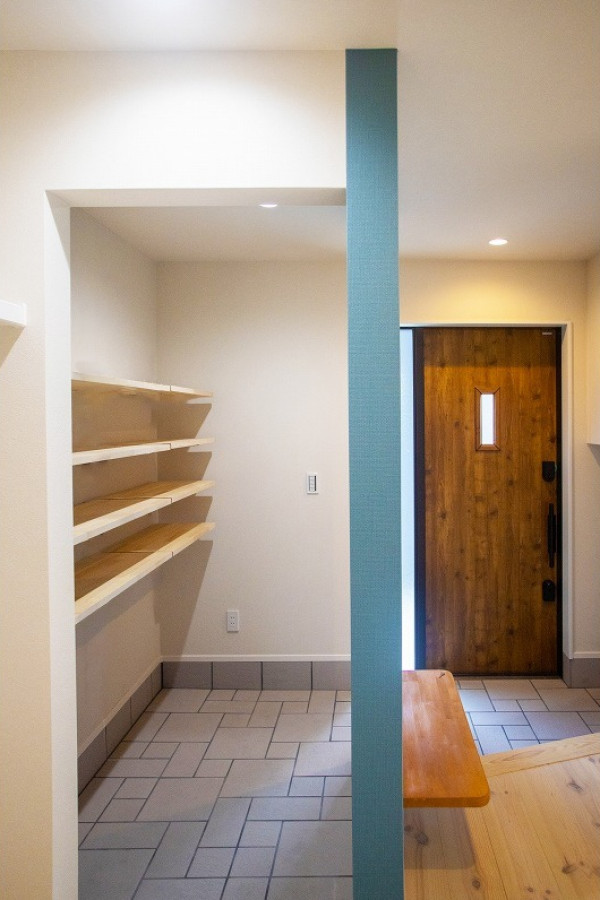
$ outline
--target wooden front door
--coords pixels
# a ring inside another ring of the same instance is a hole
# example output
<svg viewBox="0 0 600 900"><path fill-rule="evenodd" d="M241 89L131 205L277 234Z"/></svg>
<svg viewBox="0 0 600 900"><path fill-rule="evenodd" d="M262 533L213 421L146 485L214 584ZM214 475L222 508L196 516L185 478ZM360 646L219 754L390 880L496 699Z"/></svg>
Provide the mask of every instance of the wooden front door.
<svg viewBox="0 0 600 900"><path fill-rule="evenodd" d="M417 664L464 674L556 674L558 670L558 629L560 598L558 368L560 338L558 329L539 328L426 328L415 331L417 407L421 414L418 445L417 560Z"/></svg>

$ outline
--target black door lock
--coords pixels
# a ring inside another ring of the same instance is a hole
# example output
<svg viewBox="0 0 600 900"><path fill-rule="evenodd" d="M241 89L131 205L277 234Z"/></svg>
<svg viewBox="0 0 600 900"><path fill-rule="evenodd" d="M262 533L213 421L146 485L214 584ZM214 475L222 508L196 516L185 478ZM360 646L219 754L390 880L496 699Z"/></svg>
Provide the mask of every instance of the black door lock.
<svg viewBox="0 0 600 900"><path fill-rule="evenodd" d="M547 602L551 602L556 600L556 586L555 582L550 579L545 579L542 584L542 595L543 601Z"/></svg>

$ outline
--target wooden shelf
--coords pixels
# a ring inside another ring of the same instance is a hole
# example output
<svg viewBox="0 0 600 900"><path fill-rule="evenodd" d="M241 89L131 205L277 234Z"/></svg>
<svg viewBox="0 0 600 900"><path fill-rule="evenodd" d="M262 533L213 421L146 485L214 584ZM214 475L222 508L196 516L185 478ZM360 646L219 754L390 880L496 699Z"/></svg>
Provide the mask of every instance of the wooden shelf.
<svg viewBox="0 0 600 900"><path fill-rule="evenodd" d="M134 443L128 443L93 449L73 451L71 463L75 466L97 462L149 454L210 444L214 442L213 438L189 438L164 441L157 441Z"/></svg>
<svg viewBox="0 0 600 900"><path fill-rule="evenodd" d="M214 481L204 480L195 481L160 481L143 484L133 488L118 492L79 504L74 507L73 543L76 545L185 498L193 496L214 486Z"/></svg>
<svg viewBox="0 0 600 900"><path fill-rule="evenodd" d="M214 528L214 523L187 522L152 525L102 551L75 563L75 622L80 622ZM96 498L74 506L73 544L77 545L212 487L215 482L203 480L149 482ZM81 395L74 412L89 418L104 405L93 401L95 396L107 397L106 410L102 409L104 419L115 409L124 414L119 398L131 395L152 401L177 400L181 403L211 398L213 394L179 386L86 374L75 372L72 377L72 391ZM203 446L212 444L215 439L208 437L158 439L88 446L112 438L100 436L109 432L98 424L91 440L85 437L78 441L72 454L72 465L76 466ZM134 432L122 435L136 437ZM177 426L173 433L182 433ZM111 486L105 483L104 491Z"/></svg>
<svg viewBox="0 0 600 900"><path fill-rule="evenodd" d="M142 394L162 399L166 396L173 398L187 399L204 398L212 398L212 392L203 392L180 386L123 379L73 372L72 377L72 386L73 390L112 392L124 394Z"/></svg>
<svg viewBox="0 0 600 900"><path fill-rule="evenodd" d="M76 564L75 569L75 621L78 623L106 604L116 596L152 572L181 551L214 529L214 523L175 523L150 526L139 533L115 545L105 552L94 555Z"/></svg>

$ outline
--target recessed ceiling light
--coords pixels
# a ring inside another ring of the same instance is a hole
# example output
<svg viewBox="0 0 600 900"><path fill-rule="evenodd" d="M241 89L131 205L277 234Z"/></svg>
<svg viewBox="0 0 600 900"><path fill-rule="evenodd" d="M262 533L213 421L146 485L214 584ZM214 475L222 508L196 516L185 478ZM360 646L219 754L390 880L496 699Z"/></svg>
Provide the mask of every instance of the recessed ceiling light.
<svg viewBox="0 0 600 900"><path fill-rule="evenodd" d="M501 238L496 238L489 241L489 245L494 246L502 246L507 244L508 243L507 239Z"/></svg>
<svg viewBox="0 0 600 900"><path fill-rule="evenodd" d="M276 203L262 203L260 204L261 208L270 209L276 208L279 205Z"/></svg>

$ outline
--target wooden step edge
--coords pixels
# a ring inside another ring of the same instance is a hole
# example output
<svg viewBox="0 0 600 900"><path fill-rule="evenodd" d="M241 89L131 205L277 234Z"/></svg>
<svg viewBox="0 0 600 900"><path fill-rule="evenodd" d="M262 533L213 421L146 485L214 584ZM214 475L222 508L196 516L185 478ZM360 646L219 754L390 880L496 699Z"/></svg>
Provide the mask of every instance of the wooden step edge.
<svg viewBox="0 0 600 900"><path fill-rule="evenodd" d="M487 776L491 777L567 761L573 759L600 754L600 734L594 733L533 746L512 751L508 751L482 756L482 763Z"/></svg>

